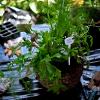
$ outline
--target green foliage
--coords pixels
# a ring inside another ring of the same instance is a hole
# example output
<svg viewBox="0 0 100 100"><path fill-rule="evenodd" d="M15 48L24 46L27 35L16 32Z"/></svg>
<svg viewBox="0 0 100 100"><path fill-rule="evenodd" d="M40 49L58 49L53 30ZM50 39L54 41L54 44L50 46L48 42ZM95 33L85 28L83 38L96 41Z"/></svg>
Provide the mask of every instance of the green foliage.
<svg viewBox="0 0 100 100"><path fill-rule="evenodd" d="M16 69L19 73L20 74L24 71L25 71L26 68L28 70L30 66L29 65L28 61L32 59L32 53L30 51L29 53L23 54L19 56L14 60L8 64L8 70L10 70L10 72L15 65L16 67Z"/></svg>
<svg viewBox="0 0 100 100"><path fill-rule="evenodd" d="M26 66L28 66L28 70L31 66L33 68L33 72L36 71L34 72L38 73L40 81L42 80L44 84L45 85L49 88L48 89L56 93L59 93L60 90L65 89L64 86L61 81L61 71L51 64L53 58L53 60L55 60L59 58L60 59L64 59L62 60L68 61L69 56L70 57L74 57L78 62L79 63L81 63L81 59L79 58L83 58L85 53L86 54L89 50L90 46L88 46L91 44L92 46L92 39L91 35L89 35L88 31L89 27L83 24L85 24L86 23L87 15L84 10L84 7L82 6L77 7L73 6L72 2L71 1L73 0L56 0L55 4L52 5L52 7L47 4L46 6L47 10L43 12L45 12L47 14L48 18L48 25L49 23L51 27L49 32L44 32L41 34L39 34L42 38L40 42L39 41L39 46L37 51L35 55L33 56L29 56L27 57L32 59L30 61ZM26 55L21 55L13 62L12 63L22 67L25 66L25 63L27 61L26 57L27 59ZM64 39L71 36L73 36L74 42L70 48L69 49L67 45L65 45ZM31 42L26 40L24 44L24 46L28 47L28 48L32 47L32 46ZM30 29L27 28L26 32L30 32L31 33ZM54 14L56 16L51 17L51 13ZM87 41L89 38L90 42L90 44ZM51 11L51 9L53 9L52 12ZM20 70L20 69L21 68L17 69Z"/></svg>
<svg viewBox="0 0 100 100"><path fill-rule="evenodd" d="M61 79L61 71L57 69L54 65L51 64L52 60L53 59L57 59L57 58L61 59L65 59L67 61L69 57L73 57L80 63L79 61L81 61L79 58L79 56L84 57L84 53L86 53L88 52L90 47L87 41L89 39L91 40L90 44L92 42L92 38L88 33L88 26L85 26L84 24L86 20L87 16L85 12L84 11L83 7L79 7L75 8L71 3L69 0L69 2L65 0L59 0L55 3L57 3L57 7L55 12L56 16L54 19L54 16L52 21L52 18L48 17L50 19L48 19L51 25L51 30L48 32L44 32L42 35L42 41L40 42L38 50L35 57L33 57L31 64L36 73L38 73L40 80L43 80L46 86L47 84L49 88L49 89L56 93L60 90L62 89L63 85L60 81ZM65 37L69 37L72 36L74 37L74 43L73 43L71 48L67 48L69 47L65 45L64 40ZM50 12L48 10L48 16ZM55 21L52 23L50 22ZM54 7L56 7L55 5ZM50 88L49 86L50 84Z"/></svg>

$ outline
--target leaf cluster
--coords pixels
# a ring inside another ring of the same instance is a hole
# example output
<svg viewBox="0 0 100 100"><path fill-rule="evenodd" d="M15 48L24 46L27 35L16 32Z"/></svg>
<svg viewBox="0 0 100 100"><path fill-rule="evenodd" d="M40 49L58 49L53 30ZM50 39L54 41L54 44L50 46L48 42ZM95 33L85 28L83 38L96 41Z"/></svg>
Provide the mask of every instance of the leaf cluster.
<svg viewBox="0 0 100 100"><path fill-rule="evenodd" d="M57 0L57 7L55 12L56 16L55 19L53 16L53 21L49 16L49 10L48 13L48 19L50 23L49 23L51 26L51 28L49 32L44 32L42 35L42 40L39 44L38 52L37 53L35 57L33 57L31 64L32 65L35 72L39 74L40 80L43 80L45 83L45 85L51 86L48 88L54 92L58 92L63 86L64 85L60 82L61 78L61 71L57 69L54 65L51 64L52 60L56 59L55 60L59 58L60 59L64 59L62 60L68 61L69 56L70 57L74 57L80 64L79 56L83 57L84 55L85 52L86 54L89 50L91 44L92 46L92 38L90 34L88 33L89 27L83 24L86 23L87 14L84 12L84 8L82 6L80 7L76 7L72 5L71 0L67 1L68 0ZM66 44L65 46L64 39L71 36L73 36L74 40L74 42L71 47L72 48L68 48L68 47ZM89 44L87 40L90 40L90 44ZM53 23L51 22L54 21Z"/></svg>
<svg viewBox="0 0 100 100"><path fill-rule="evenodd" d="M33 68L33 73L34 71L37 75L38 74L40 82L42 79L43 84L49 88L49 90L51 90L56 93L59 93L60 90L64 89L64 86L61 81L62 76L61 75L61 70L59 70L56 66L52 64L52 61L59 59L62 61L62 59L67 62L69 58L74 57L78 63L82 63L80 58L82 58L85 56L84 54L88 53L89 50L91 45L92 45L92 38L90 34L88 33L89 29L89 27L85 25L87 17L88 16L86 12L85 14L84 8L83 6L75 7L76 6L72 4L72 0L56 0L56 3L50 7L51 6L47 5L47 11L46 13L48 17L48 23L51 27L49 32L43 32L40 34L38 35L41 35L41 40L39 41L39 45L38 49L36 53L33 57L32 56L29 65L28 63L28 68L31 67ZM71 46L71 48L70 48L66 45L65 44L64 39L71 36L72 36L74 40L74 42ZM30 41L25 41L23 45L29 48L33 46L32 45ZM51 11L51 8L53 9L52 11L55 16L51 17L50 15ZM22 66L24 65L23 61L18 61L18 64L22 63L21 67ZM24 60L26 58L22 57L22 58L24 61L25 62L27 60ZM26 29L26 31L31 33L29 28L27 31ZM21 59L21 57L18 58ZM16 62L17 61L13 62L16 63ZM89 43L88 41L89 39Z"/></svg>

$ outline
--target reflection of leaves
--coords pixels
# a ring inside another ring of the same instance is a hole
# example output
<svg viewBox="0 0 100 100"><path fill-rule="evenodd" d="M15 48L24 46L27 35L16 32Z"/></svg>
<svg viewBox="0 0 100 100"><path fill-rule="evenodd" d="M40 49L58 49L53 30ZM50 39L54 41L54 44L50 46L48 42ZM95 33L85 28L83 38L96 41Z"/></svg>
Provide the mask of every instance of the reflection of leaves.
<svg viewBox="0 0 100 100"><path fill-rule="evenodd" d="M21 67L23 66L18 66L17 69L18 72L21 72Z"/></svg>
<svg viewBox="0 0 100 100"><path fill-rule="evenodd" d="M13 66L12 62L8 64L8 70L11 71Z"/></svg>
<svg viewBox="0 0 100 100"><path fill-rule="evenodd" d="M30 92L30 91L32 88L32 79L28 78L29 77L25 77L19 80L19 81L23 87L28 91L26 92Z"/></svg>
<svg viewBox="0 0 100 100"><path fill-rule="evenodd" d="M4 75L3 71L0 71L0 77L4 77Z"/></svg>

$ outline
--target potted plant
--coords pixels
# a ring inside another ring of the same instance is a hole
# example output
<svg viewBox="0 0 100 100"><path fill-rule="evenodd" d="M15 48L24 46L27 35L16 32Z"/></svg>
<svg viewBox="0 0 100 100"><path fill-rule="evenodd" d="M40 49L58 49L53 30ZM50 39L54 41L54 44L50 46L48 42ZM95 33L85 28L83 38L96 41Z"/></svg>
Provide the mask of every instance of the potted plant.
<svg viewBox="0 0 100 100"><path fill-rule="evenodd" d="M91 35L88 34L89 29L88 26L84 25L85 21L86 21L87 15L84 11L84 8L81 6L75 7L75 5L73 5L72 0L66 1L68 0L57 0L54 5L54 6L52 7L56 7L56 9L54 8L55 14L55 15L52 20L49 16L49 8L48 11L48 21L51 27L49 32L42 32L42 34L40 34L41 38L40 43L39 41L38 46L36 46L38 49L34 56L33 56L28 64L28 68L29 70L29 66L33 68L33 72L35 72L37 76L36 78L40 81L41 84L49 90L50 90L54 93L60 93L63 91L67 90L71 90L80 83L80 78L82 73L85 55L86 54L88 54L90 46L92 42L92 38ZM30 43L32 47L32 43L30 41ZM31 46L28 43L29 47ZM86 42L89 41L90 43ZM28 42L29 43L28 41L26 44L26 46ZM70 94L71 95L72 91Z"/></svg>
<svg viewBox="0 0 100 100"><path fill-rule="evenodd" d="M41 35L42 38L40 42L39 41L39 46L35 56L32 59L30 63L30 66L32 66L37 75L37 77L43 85L44 86L50 90L57 93L64 90L62 89L71 88L73 87L79 83L82 72L84 59L86 53L88 54L89 49L92 42L92 38L90 34L89 36L88 30L89 32L89 27L83 24L86 22L87 15L84 11L84 7L81 6L75 7L75 5L73 5L71 0L68 1L64 0L59 0L55 3L56 11L54 8L55 14L55 18L54 16L52 20L49 16L49 12L48 15L48 19L51 27L49 32L43 32ZM86 42L89 41L90 43Z"/></svg>

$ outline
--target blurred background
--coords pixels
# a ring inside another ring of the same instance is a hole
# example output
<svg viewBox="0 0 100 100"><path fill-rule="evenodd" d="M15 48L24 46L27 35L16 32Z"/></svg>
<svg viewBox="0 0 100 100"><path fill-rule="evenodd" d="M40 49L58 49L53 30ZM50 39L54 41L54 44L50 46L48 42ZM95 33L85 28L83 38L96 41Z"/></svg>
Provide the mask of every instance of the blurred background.
<svg viewBox="0 0 100 100"><path fill-rule="evenodd" d="M9 7L15 7L22 10L28 11L28 14L29 12L31 16L35 16L36 18L37 19L38 19L37 23L45 23L47 22L47 18L48 14L47 16L48 9L49 7L49 11L51 15L51 17L55 16L54 10L56 10L55 5L57 6L56 3L57 0L0 0L0 23L2 23L3 19L3 15L5 11L6 8ZM83 4L87 6L94 7L100 7L100 0L73 0L74 2L74 4L82 5Z"/></svg>

